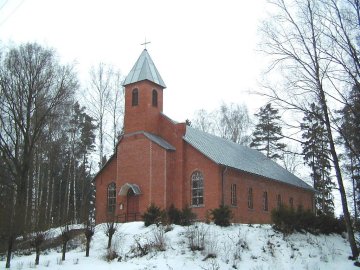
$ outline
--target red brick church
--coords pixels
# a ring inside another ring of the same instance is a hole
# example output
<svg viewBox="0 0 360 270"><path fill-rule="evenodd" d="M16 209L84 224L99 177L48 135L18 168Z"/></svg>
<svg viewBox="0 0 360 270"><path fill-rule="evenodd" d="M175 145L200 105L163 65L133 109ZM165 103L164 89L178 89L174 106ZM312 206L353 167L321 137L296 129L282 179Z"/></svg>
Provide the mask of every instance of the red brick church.
<svg viewBox="0 0 360 270"><path fill-rule="evenodd" d="M101 223L114 216L121 222L139 220L151 202L165 210L172 204L180 210L188 204L196 214L198 219L204 219L207 211L218 207L222 204L231 206L234 217L233 222L246 223L271 223L270 214L272 209L283 203L294 208L300 205L307 209L312 209L313 205L314 189L303 181L257 151L193 128L183 123L177 123L163 113L163 92L166 86L151 58L145 48L124 81L125 95L124 133L119 140L115 152L95 177L96 189L96 223Z"/></svg>

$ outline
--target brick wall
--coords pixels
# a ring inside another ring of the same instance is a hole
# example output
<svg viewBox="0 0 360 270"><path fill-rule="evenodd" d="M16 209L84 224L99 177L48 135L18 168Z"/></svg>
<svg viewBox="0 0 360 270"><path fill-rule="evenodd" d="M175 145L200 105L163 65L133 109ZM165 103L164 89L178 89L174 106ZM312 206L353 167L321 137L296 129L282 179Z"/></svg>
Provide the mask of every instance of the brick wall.
<svg viewBox="0 0 360 270"><path fill-rule="evenodd" d="M197 219L204 220L208 209L213 209L219 207L221 200L221 168L216 164L204 156L190 145L186 143L185 146L185 167L184 182L185 190L184 194L186 199L185 198L185 203L191 206L193 211L193 212L197 214ZM204 206L198 207L192 207L191 204L191 176L195 170L199 170L203 174L204 180Z"/></svg>
<svg viewBox="0 0 360 270"><path fill-rule="evenodd" d="M171 153L148 139L143 134L139 134L125 137L119 145L117 167L117 184L120 187L126 183L134 184L138 185L142 193L139 197L139 212L142 214L151 203L153 203L162 208L166 207L169 199L166 196L169 185L166 175L169 173L171 161ZM124 209L118 211L118 214L124 214L126 210L126 196L119 196L119 203L123 203Z"/></svg>
<svg viewBox="0 0 360 270"><path fill-rule="evenodd" d="M184 193L184 165L185 167L184 145L183 136L185 135L186 127L184 123L175 123L165 115L160 114L159 123L159 132L161 137L163 138L175 147L176 151L171 154L171 162L170 169L168 172L169 182L170 184L169 189L171 201L175 207L181 209L185 204L186 199Z"/></svg>
<svg viewBox="0 0 360 270"><path fill-rule="evenodd" d="M163 109L163 89L159 86L151 82L146 80L147 81L142 81L125 86L125 107L124 128L125 134L126 134L138 131L146 131L151 133L158 134L159 132L159 114ZM132 92L134 88L138 89L138 102L139 102L137 106L132 106ZM158 94L158 103L157 107L152 106L152 92L154 88Z"/></svg>
<svg viewBox="0 0 360 270"><path fill-rule="evenodd" d="M107 188L110 183L115 182L116 184L116 168L117 164L116 159L116 155L110 160L109 160L104 169L97 175L95 179L96 197L95 206L96 210L95 215L96 223L101 223L107 221ZM118 185L117 188L118 191Z"/></svg>
<svg viewBox="0 0 360 270"><path fill-rule="evenodd" d="M204 176L204 193L205 199L203 207L192 207L193 211L197 214L197 219L204 220L207 211L219 207L222 201L222 189L224 193L224 204L230 206L234 216L233 221L240 223L271 223L271 210L277 207L277 195L280 194L282 203L289 206L289 199L293 198L293 205L295 209L300 205L307 209L312 209L313 205L313 193L309 191L269 179L217 165L205 157L190 145L186 143L185 150L185 155L186 159L184 183L185 187L186 202L191 206L191 176L194 171L198 170L202 172ZM236 206L231 206L231 185L236 183ZM248 209L248 190L251 186L253 194L253 209ZM263 194L265 190L268 195L268 210L264 212L263 205ZM225 180L222 185L222 178Z"/></svg>
<svg viewBox="0 0 360 270"><path fill-rule="evenodd" d="M227 169L225 173L224 182L225 204L230 205L234 216L234 222L245 223L271 223L271 210L277 207L277 195L280 194L282 203L288 206L290 198L293 198L293 203L295 210L300 204L306 209L312 209L313 193L309 191L272 180L231 169ZM236 188L237 206L231 206L231 184L236 184ZM248 209L248 191L251 187L253 191L253 209ZM263 211L263 193L265 190L268 194L268 211Z"/></svg>

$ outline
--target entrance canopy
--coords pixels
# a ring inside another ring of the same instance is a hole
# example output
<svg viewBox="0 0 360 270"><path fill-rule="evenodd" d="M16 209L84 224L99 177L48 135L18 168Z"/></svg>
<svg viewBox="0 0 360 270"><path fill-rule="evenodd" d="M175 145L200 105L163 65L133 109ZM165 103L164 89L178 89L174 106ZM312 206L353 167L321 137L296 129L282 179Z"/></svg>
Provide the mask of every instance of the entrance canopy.
<svg viewBox="0 0 360 270"><path fill-rule="evenodd" d="M132 190L135 195L140 195L141 193L139 186L135 184L131 184L127 183L123 185L120 189L119 195L122 196L127 196L129 189L133 189Z"/></svg>

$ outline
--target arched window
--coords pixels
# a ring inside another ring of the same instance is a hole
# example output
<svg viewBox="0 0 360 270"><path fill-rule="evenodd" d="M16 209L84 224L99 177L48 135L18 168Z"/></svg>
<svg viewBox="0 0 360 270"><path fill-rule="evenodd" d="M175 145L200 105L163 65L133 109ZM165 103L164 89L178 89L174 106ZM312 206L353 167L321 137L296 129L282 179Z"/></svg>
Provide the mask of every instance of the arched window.
<svg viewBox="0 0 360 270"><path fill-rule="evenodd" d="M253 193L252 188L249 188L248 191L248 207L249 209L253 209Z"/></svg>
<svg viewBox="0 0 360 270"><path fill-rule="evenodd" d="M277 208L279 209L280 208L282 203L281 196L279 193L277 196Z"/></svg>
<svg viewBox="0 0 360 270"><path fill-rule="evenodd" d="M204 194L203 177L202 173L199 171L195 171L191 176L191 181L192 199L191 201L193 206L200 206L204 204Z"/></svg>
<svg viewBox="0 0 360 270"><path fill-rule="evenodd" d="M263 194L263 209L264 211L268 211L268 193L265 191Z"/></svg>
<svg viewBox="0 0 360 270"><path fill-rule="evenodd" d="M138 104L138 90L136 87L134 90L133 88L132 95L132 106L137 106Z"/></svg>
<svg viewBox="0 0 360 270"><path fill-rule="evenodd" d="M158 94L156 90L154 89L152 92L152 105L153 107L157 107L158 103Z"/></svg>
<svg viewBox="0 0 360 270"><path fill-rule="evenodd" d="M232 184L231 187L231 204L232 206L236 206L237 204L237 197L236 188L236 184Z"/></svg>
<svg viewBox="0 0 360 270"><path fill-rule="evenodd" d="M293 209L294 205L294 201L292 197L290 197L289 200L290 208Z"/></svg>
<svg viewBox="0 0 360 270"><path fill-rule="evenodd" d="M107 207L108 213L113 213L115 212L116 202L116 185L115 183L111 183L108 185L107 192Z"/></svg>

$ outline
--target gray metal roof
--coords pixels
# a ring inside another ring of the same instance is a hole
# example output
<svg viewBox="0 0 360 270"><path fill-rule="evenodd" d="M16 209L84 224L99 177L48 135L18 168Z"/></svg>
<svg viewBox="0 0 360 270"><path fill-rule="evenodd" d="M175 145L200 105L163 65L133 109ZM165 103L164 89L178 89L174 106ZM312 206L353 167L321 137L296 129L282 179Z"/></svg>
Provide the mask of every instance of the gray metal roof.
<svg viewBox="0 0 360 270"><path fill-rule="evenodd" d="M145 80L148 80L153 82L163 87L163 88L167 88L152 60L149 54L145 48L131 70L127 76L123 84L125 86L129 84Z"/></svg>
<svg viewBox="0 0 360 270"><path fill-rule="evenodd" d="M167 150L171 150L174 151L176 150L174 146L173 146L165 140L162 138L158 136L147 132L143 132L143 133L147 138L156 143Z"/></svg>
<svg viewBox="0 0 360 270"><path fill-rule="evenodd" d="M302 188L314 191L314 189L303 181L258 151L232 142L187 126L184 140L210 159L216 163L246 172L264 177Z"/></svg>
<svg viewBox="0 0 360 270"><path fill-rule="evenodd" d="M177 149L169 143L167 141L160 137L151 133L150 133L143 131L138 131L140 132L136 132L130 133L125 135L126 137L138 134L142 134L146 137L153 142L157 144L163 148L167 150L175 151Z"/></svg>

